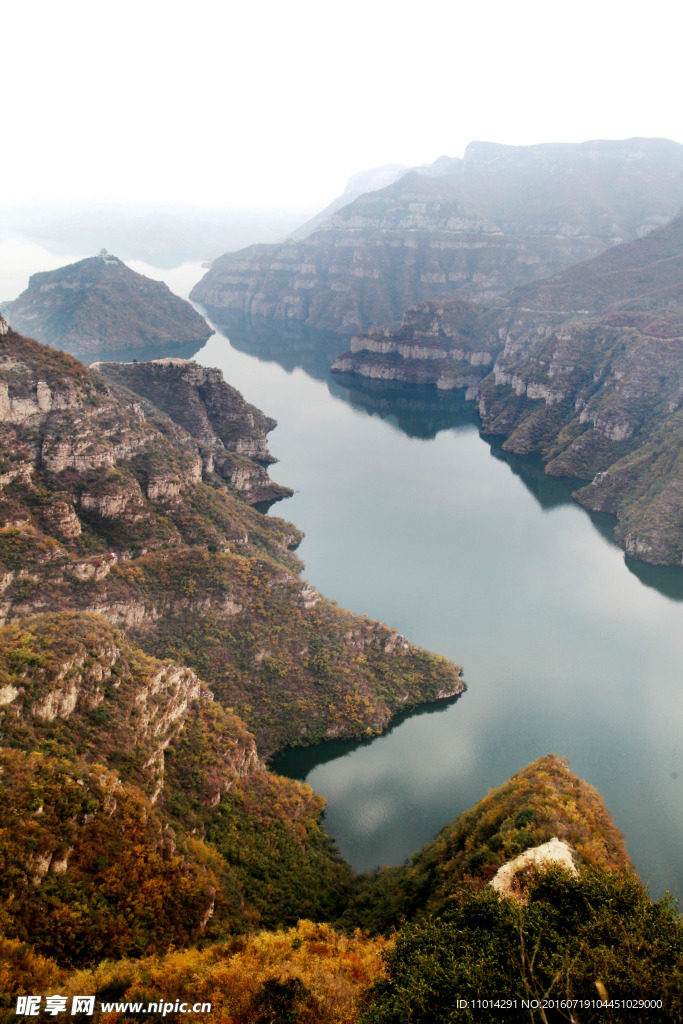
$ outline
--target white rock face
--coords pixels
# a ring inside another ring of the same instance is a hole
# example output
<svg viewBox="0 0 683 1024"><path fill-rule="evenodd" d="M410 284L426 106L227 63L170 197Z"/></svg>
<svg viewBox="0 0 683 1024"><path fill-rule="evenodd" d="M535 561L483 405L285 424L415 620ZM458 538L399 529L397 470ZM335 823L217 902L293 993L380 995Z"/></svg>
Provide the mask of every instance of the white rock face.
<svg viewBox="0 0 683 1024"><path fill-rule="evenodd" d="M568 871L575 876L579 876L569 846L554 836L549 842L527 850L512 860L501 866L490 883L494 889L504 895L516 897L518 893L514 881L518 872L530 868L542 869L556 865Z"/></svg>
<svg viewBox="0 0 683 1024"><path fill-rule="evenodd" d="M300 596L302 599L304 609L312 609L320 600L320 595L315 588L307 584L303 586L300 592Z"/></svg>
<svg viewBox="0 0 683 1024"><path fill-rule="evenodd" d="M20 692L19 690L10 684L0 688L0 705L8 704L14 701Z"/></svg>
<svg viewBox="0 0 683 1024"><path fill-rule="evenodd" d="M78 686L73 682L61 689L54 689L40 702L34 706L33 713L52 722L55 718L69 719L75 709L78 702L79 693Z"/></svg>

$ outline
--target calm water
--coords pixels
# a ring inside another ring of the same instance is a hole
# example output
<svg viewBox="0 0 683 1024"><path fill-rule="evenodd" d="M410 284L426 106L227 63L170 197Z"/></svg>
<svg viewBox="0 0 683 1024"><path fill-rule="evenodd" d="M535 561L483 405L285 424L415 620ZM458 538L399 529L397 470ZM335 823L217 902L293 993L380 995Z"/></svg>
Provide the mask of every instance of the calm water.
<svg viewBox="0 0 683 1024"><path fill-rule="evenodd" d="M400 863L454 817L536 757L551 751L569 758L573 770L598 788L626 839L631 856L653 890L683 893L683 702L681 696L683 653L683 572L629 565L611 539L611 520L589 516L571 501L572 482L547 479L537 461L510 458L479 436L473 407L457 398L425 392L413 399L380 391L364 397L328 380L329 351L340 350L339 338L326 339L287 325L249 328L237 319L228 328L231 338L215 335L196 357L202 363L221 367L229 381L279 421L269 445L281 462L270 471L273 478L296 489L295 496L273 509L306 531L300 551L309 580L341 605L390 623L414 641L463 664L469 689L462 699L404 718L383 736L366 743L337 742L288 753L275 765L280 772L305 780L328 799L326 821L341 850L357 870Z"/></svg>
<svg viewBox="0 0 683 1024"><path fill-rule="evenodd" d="M470 689L461 699L401 719L387 734L368 743L334 743L286 754L277 769L308 782L328 799L327 825L343 853L358 870L402 862L449 821L534 758L551 751L569 758L572 768L600 790L638 868L657 894L667 888L683 896L683 571L645 566L626 560L611 538L612 522L606 517L590 517L571 501L572 482L546 478L538 461L510 457L479 437L474 407L450 395L361 394L330 380L326 368L344 343L288 325L248 325L236 318L223 336L215 335L197 356L201 363L221 367L229 381L279 422L269 445L281 462L270 471L273 478L296 489L295 496L273 509L307 532L300 550L309 580L341 605L389 623L414 641L463 664ZM9 243L0 249L0 298L13 298L25 286L29 273L72 260ZM161 272L138 263L134 269L163 279L184 298L203 271L196 263Z"/></svg>

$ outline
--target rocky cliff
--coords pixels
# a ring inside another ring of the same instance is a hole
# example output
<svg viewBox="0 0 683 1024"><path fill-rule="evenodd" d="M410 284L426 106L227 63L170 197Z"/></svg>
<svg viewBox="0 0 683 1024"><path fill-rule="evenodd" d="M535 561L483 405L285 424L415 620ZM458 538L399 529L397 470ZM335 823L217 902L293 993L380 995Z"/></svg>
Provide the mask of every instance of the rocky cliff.
<svg viewBox="0 0 683 1024"><path fill-rule="evenodd" d="M276 425L276 421L245 401L240 393L225 382L220 370L203 367L189 360L166 358L145 363L95 363L90 367L111 382L128 388L138 396L147 400L143 405L149 415L156 416L159 429L164 430L164 421L157 416L159 411L165 414L194 440L202 461L202 478L216 482L225 481L242 494L251 504L274 501L292 494L291 489L275 484L269 477L266 467L277 461L267 449L266 436ZM179 439L179 431L173 434L175 440Z"/></svg>
<svg viewBox="0 0 683 1024"><path fill-rule="evenodd" d="M432 301L409 307L399 324L373 327L365 334L352 337L349 351L336 356L331 369L341 375L347 374L368 380L434 385L443 390L466 388L469 398L476 395L479 382L488 374L500 347L499 338L481 333L480 326L483 316L482 306L462 300Z"/></svg>
<svg viewBox="0 0 683 1024"><path fill-rule="evenodd" d="M146 656L100 615L51 613L19 619L0 630L0 804L4 825L0 838L0 927L70 965L110 956L159 951L208 936L240 931L259 920L299 913L334 913L335 902L348 884L348 869L336 860L319 827L322 801L306 787L272 776L258 756L255 741L239 718L215 702L213 693L190 669ZM243 856L252 833L267 835L274 855L307 878L314 893L288 909L279 895L267 901L259 856Z"/></svg>
<svg viewBox="0 0 683 1024"><path fill-rule="evenodd" d="M305 240L290 240L280 245L256 246L220 257L192 293L193 299L204 304L218 323L224 308L279 319L296 319L315 327L350 334L396 320L414 303L455 295L468 299L483 300L523 283L544 277L620 242L637 237L674 216L683 202L683 146L664 140L633 139L628 141L517 147L472 142L461 160L442 160L432 169L413 171L386 188L362 195L335 213Z"/></svg>
<svg viewBox="0 0 683 1024"><path fill-rule="evenodd" d="M514 306L501 311L492 324L505 341L492 372L480 385L479 405L484 431L506 435L505 448L518 453L541 452L549 473L592 480L575 497L589 508L617 515L616 538L629 555L647 562L683 565L683 217L679 216L669 225L636 242L624 245L556 278L521 291L514 298Z"/></svg>
<svg viewBox="0 0 683 1024"><path fill-rule="evenodd" d="M549 473L593 481L576 493L577 500L592 509L617 515L616 537L630 556L652 563L683 563L683 435L682 430L683 378L683 215L643 238L619 246L548 279L517 289L487 308L455 301L425 304L408 310L400 327L377 328L352 340L351 350L334 360L335 372L409 383L430 383L440 388L466 387L469 398L477 399L484 432L506 436L504 449L520 454L541 453Z"/></svg>
<svg viewBox="0 0 683 1024"><path fill-rule="evenodd" d="M136 273L115 257L104 253L52 271L33 275L26 290L16 300L4 304L1 311L17 332L34 337L43 343L80 356L117 352L155 349L163 353L190 343L198 350L213 332L206 322L189 303L173 294L165 284Z"/></svg>
<svg viewBox="0 0 683 1024"><path fill-rule="evenodd" d="M289 742L311 742L328 736L361 735L383 729L394 712L422 701L463 691L459 670L444 660L424 653L384 625L340 611L300 578L301 565L290 550L301 540L296 528L274 517L259 515L220 474L241 438L264 457L262 429L270 425L227 388L216 373L182 363L113 368L110 374L140 387L169 412L103 378L71 358L8 331L0 341L2 466L0 506L0 612L3 622L54 609L97 612L122 627L150 654L175 658L210 676L217 699L239 711L256 732L261 751L270 752Z"/></svg>

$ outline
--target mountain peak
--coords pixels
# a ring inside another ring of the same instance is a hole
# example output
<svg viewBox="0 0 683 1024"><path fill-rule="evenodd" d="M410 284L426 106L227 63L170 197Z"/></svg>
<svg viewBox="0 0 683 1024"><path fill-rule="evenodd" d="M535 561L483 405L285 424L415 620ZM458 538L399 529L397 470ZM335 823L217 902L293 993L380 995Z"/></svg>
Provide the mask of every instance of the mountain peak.
<svg viewBox="0 0 683 1024"><path fill-rule="evenodd" d="M214 333L190 304L172 293L167 285L140 275L104 248L98 254L54 270L32 275L27 289L14 301L2 307L15 330L36 337L40 341L76 355L157 349L169 350L187 344L197 349Z"/></svg>

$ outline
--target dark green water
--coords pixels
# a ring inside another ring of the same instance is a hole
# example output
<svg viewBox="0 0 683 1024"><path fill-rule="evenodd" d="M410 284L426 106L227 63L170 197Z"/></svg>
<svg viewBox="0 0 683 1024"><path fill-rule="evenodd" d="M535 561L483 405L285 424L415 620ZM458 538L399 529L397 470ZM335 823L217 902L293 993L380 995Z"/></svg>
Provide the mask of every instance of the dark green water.
<svg viewBox="0 0 683 1024"><path fill-rule="evenodd" d="M463 665L470 689L461 699L400 719L388 733L368 743L335 743L288 753L275 765L280 772L306 780L329 800L325 819L342 852L357 869L400 863L449 821L534 758L551 751L568 757L574 771L597 787L625 838L632 858L654 892L683 893L683 572L628 563L611 538L612 521L589 516L571 501L572 482L546 478L538 461L512 458L479 437L473 407L453 395L352 392L327 377L330 353L345 347L337 338L320 338L296 328L246 327L235 321L229 329L234 344L217 334L196 358L223 369L227 380L280 422L269 443L280 463L270 471L274 479L296 489L295 496L274 509L307 533L299 553L308 565L304 576L339 604L391 624L412 640Z"/></svg>

